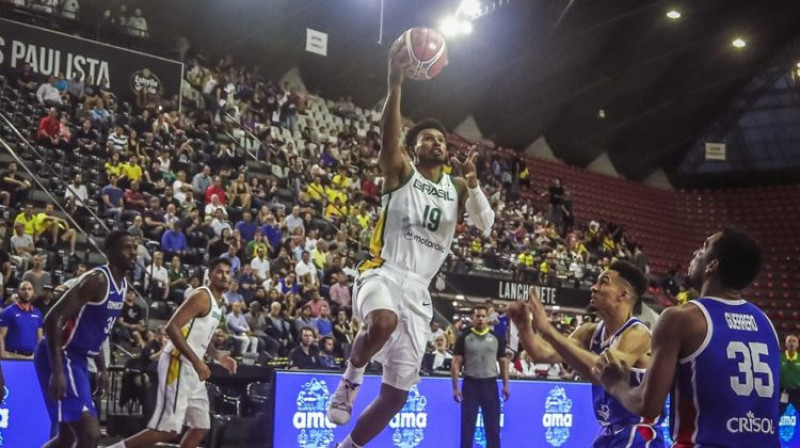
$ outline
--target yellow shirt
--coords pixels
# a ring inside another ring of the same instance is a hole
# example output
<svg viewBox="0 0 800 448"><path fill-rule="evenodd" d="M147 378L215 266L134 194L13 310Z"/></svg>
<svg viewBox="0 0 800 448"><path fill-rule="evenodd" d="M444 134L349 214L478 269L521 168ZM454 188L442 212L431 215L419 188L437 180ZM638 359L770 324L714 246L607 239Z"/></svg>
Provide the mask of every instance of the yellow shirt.
<svg viewBox="0 0 800 448"><path fill-rule="evenodd" d="M122 172L129 180L134 181L139 181L143 176L143 169L138 165L131 165L126 163L122 165Z"/></svg>
<svg viewBox="0 0 800 448"><path fill-rule="evenodd" d="M539 269L541 273L548 273L550 270L549 264L545 261L543 261L540 266Z"/></svg>
<svg viewBox="0 0 800 448"><path fill-rule="evenodd" d="M324 213L326 217L330 218L336 216L340 217L344 216L348 214L348 207L342 204L340 205L336 205L332 203L329 203L326 208Z"/></svg>
<svg viewBox="0 0 800 448"><path fill-rule="evenodd" d="M520 253L518 257L518 261L519 265L524 266L531 267L534 263L534 259L532 255L528 253Z"/></svg>
<svg viewBox="0 0 800 448"><path fill-rule="evenodd" d="M24 212L17 215L14 221L14 225L20 222L24 224L25 228L24 232L28 235L35 236L38 232L39 228L41 225L41 221L38 219L39 215L34 215L29 219L26 217Z"/></svg>
<svg viewBox="0 0 800 448"><path fill-rule="evenodd" d="M526 166L519 174L519 178L523 180L527 179L529 175L529 171L527 167Z"/></svg>
<svg viewBox="0 0 800 448"><path fill-rule="evenodd" d="M105 169L108 176L120 177L123 173L124 168L124 164L120 163L113 165L109 162L105 162Z"/></svg>
<svg viewBox="0 0 800 448"><path fill-rule="evenodd" d="M351 183L351 179L348 177L337 174L333 177L332 182L333 185L340 189L348 189Z"/></svg>
<svg viewBox="0 0 800 448"><path fill-rule="evenodd" d="M360 214L356 216L356 218L360 226L365 229L366 228L367 228L370 222L370 218L369 215L365 214Z"/></svg>
<svg viewBox="0 0 800 448"><path fill-rule="evenodd" d="M311 198L315 200L322 200L322 198L325 193L325 189L317 182L313 182L308 185L306 191Z"/></svg>
<svg viewBox="0 0 800 448"><path fill-rule="evenodd" d="M474 253L480 253L482 250L482 244L480 240L476 239L474 241L473 239L471 246L473 254Z"/></svg>
<svg viewBox="0 0 800 448"><path fill-rule="evenodd" d="M318 269L323 269L327 261L327 253L318 251L319 250L315 249L311 251L311 258L313 262Z"/></svg>
<svg viewBox="0 0 800 448"><path fill-rule="evenodd" d="M612 250L615 248L615 244L612 238L604 238L603 243L603 245L604 249L608 250Z"/></svg>

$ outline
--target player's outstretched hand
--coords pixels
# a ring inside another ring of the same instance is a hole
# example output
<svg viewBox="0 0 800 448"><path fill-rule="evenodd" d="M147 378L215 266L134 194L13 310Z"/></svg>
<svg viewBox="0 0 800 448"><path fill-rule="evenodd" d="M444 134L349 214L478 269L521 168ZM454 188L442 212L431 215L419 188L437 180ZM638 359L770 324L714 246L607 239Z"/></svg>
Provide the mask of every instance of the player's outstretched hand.
<svg viewBox="0 0 800 448"><path fill-rule="evenodd" d="M530 288L529 291L527 304L530 311L533 315L533 325L537 332L544 333L552 330L546 311L534 288Z"/></svg>
<svg viewBox="0 0 800 448"><path fill-rule="evenodd" d="M469 148L467 156L464 162L462 162L456 157L451 157L451 163L454 168L456 168L460 175L466 178L472 175L476 175L476 167L475 163L477 159L477 147L474 145Z"/></svg>
<svg viewBox="0 0 800 448"><path fill-rule="evenodd" d="M219 360L220 365L222 365L231 375L235 375L237 371L238 365L237 361L229 355L223 355Z"/></svg>
<svg viewBox="0 0 800 448"><path fill-rule="evenodd" d="M457 388L453 389L453 397L455 402L457 403L461 403L462 399L463 399L461 391Z"/></svg>
<svg viewBox="0 0 800 448"><path fill-rule="evenodd" d="M394 86L402 84L404 71L411 62L406 45L402 35L393 44L390 50L388 62L389 68L389 82L390 86Z"/></svg>
<svg viewBox="0 0 800 448"><path fill-rule="evenodd" d="M507 310L508 315L516 327L521 330L531 328L530 310L526 302L522 301L518 301L510 305Z"/></svg>
<svg viewBox="0 0 800 448"><path fill-rule="evenodd" d="M193 364L193 368L194 368L198 376L201 381L206 381L210 376L210 370L207 364L203 360L199 360L199 361Z"/></svg>
<svg viewBox="0 0 800 448"><path fill-rule="evenodd" d="M63 372L55 374L52 374L50 380L48 391L49 396L52 401L59 401L66 396L66 391L67 385L65 376Z"/></svg>
<svg viewBox="0 0 800 448"><path fill-rule="evenodd" d="M629 367L625 361L615 357L612 351L605 349L599 356L592 370L596 380L600 382L606 390L609 390L618 383L626 381L629 376Z"/></svg>

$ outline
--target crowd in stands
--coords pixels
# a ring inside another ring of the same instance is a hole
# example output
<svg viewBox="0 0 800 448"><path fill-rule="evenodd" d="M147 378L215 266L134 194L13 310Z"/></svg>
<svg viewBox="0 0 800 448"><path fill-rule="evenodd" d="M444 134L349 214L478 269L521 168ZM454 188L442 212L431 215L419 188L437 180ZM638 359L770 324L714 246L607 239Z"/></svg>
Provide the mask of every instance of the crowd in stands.
<svg viewBox="0 0 800 448"><path fill-rule="evenodd" d="M141 8L134 8L129 12L127 4L119 4L112 8L102 10L101 16L97 20L98 33L107 34L124 34L137 38L145 38L149 37L148 23L142 12ZM64 19L73 20L83 19L81 15L81 2L77 0L1 0L0 5L4 3L22 10L28 10L37 14L56 16Z"/></svg>

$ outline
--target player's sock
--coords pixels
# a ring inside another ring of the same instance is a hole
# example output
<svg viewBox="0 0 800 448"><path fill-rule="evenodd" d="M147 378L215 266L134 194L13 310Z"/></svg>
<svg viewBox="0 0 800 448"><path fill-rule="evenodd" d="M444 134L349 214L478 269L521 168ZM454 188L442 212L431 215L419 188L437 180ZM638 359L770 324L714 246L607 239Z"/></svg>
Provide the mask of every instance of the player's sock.
<svg viewBox="0 0 800 448"><path fill-rule="evenodd" d="M340 444L339 444L338 448L363 448L362 446L355 444L352 440L350 435L348 435L348 437ZM362 372L363 374L363 370L362 368Z"/></svg>
<svg viewBox="0 0 800 448"><path fill-rule="evenodd" d="M366 368L365 366L358 368L352 365L352 364L348 359L347 368L343 376L343 378L351 383L356 384L362 384L363 380L363 376Z"/></svg>

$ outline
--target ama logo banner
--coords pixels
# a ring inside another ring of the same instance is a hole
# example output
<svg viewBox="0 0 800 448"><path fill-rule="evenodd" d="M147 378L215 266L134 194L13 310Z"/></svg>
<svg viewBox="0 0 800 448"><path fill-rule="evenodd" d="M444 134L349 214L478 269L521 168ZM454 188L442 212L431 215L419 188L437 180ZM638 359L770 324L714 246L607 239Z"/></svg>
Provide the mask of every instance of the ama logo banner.
<svg viewBox="0 0 800 448"><path fill-rule="evenodd" d="M0 448L39 448L49 440L50 420L47 413L35 369L32 361L14 360L5 360L1 363L5 381L5 389L3 393L3 400L0 404Z"/></svg>
<svg viewBox="0 0 800 448"><path fill-rule="evenodd" d="M510 383L511 399L501 405L501 439L504 446L542 448L584 448L590 445L599 430L593 414L589 384L552 382L514 381ZM353 428L357 417L378 394L381 381L380 377L370 375L365 378L354 407L353 420L347 425L338 427L328 422L325 415L328 401L339 382L340 374L276 371L275 398L274 447L333 448L347 436ZM402 409L370 445L388 448L456 448L460 446L460 405L452 399L450 378L426 377L409 391L408 400ZM478 416L473 443L474 448L486 448L486 439L482 415Z"/></svg>

